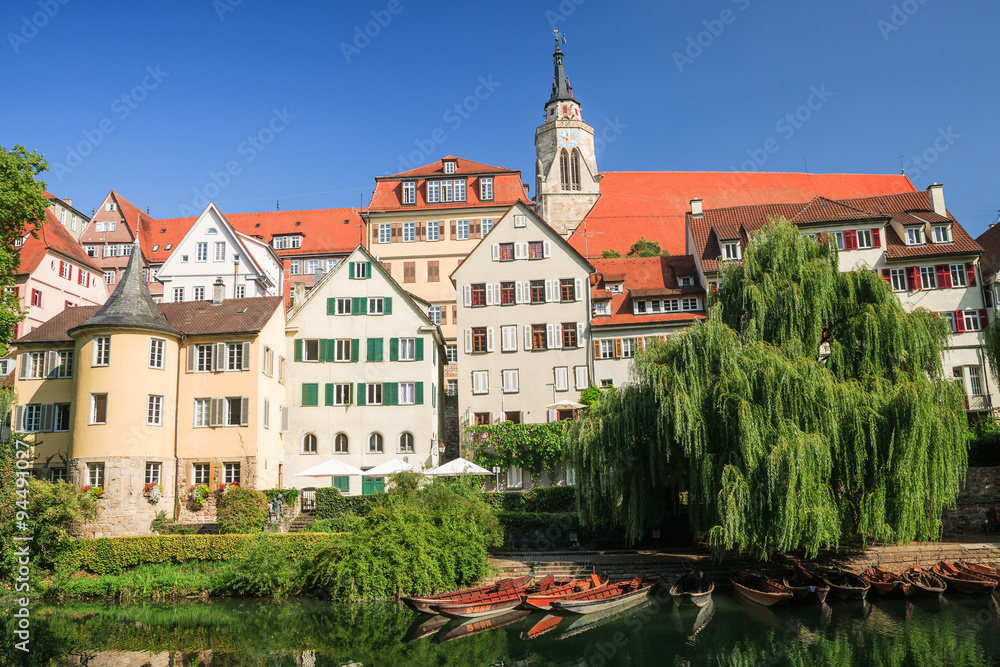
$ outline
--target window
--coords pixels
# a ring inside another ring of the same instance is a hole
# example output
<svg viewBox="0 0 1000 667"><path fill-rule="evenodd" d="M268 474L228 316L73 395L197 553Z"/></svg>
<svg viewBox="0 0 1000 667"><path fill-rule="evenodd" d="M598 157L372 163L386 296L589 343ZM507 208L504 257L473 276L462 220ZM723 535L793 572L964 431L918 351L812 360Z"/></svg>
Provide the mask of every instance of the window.
<svg viewBox="0 0 1000 667"><path fill-rule="evenodd" d="M306 261L306 273L311 274L315 274L319 269L319 259L311 259Z"/></svg>
<svg viewBox="0 0 1000 667"><path fill-rule="evenodd" d="M297 249L301 247L301 241L302 237L298 235L290 236L287 241L287 247L293 249Z"/></svg>
<svg viewBox="0 0 1000 667"><path fill-rule="evenodd" d="M149 395L147 402L147 425L153 425L162 426L162 418L163 396Z"/></svg>
<svg viewBox="0 0 1000 667"><path fill-rule="evenodd" d="M368 453L383 453L383 436L379 433L375 432L370 435L368 439Z"/></svg>
<svg viewBox="0 0 1000 667"><path fill-rule="evenodd" d="M545 324L537 324L535 325L531 325L531 341L533 350L542 350L547 349L546 328Z"/></svg>
<svg viewBox="0 0 1000 667"><path fill-rule="evenodd" d="M554 385L555 391L568 391L568 367L563 366L554 368Z"/></svg>
<svg viewBox="0 0 1000 667"><path fill-rule="evenodd" d="M382 383L366 383L366 396L368 405L382 405Z"/></svg>
<svg viewBox="0 0 1000 667"><path fill-rule="evenodd" d="M735 260L739 259L739 242L728 242L723 244L723 256L724 260Z"/></svg>
<svg viewBox="0 0 1000 667"><path fill-rule="evenodd" d="M969 382L971 395L976 396L984 395L980 367L978 366L968 366Z"/></svg>
<svg viewBox="0 0 1000 667"><path fill-rule="evenodd" d="M519 374L517 369L502 370L502 387L503 393L517 393L519 390Z"/></svg>
<svg viewBox="0 0 1000 667"><path fill-rule="evenodd" d="M23 417L22 427L25 432L38 432L42 430L42 404L30 404L25 406Z"/></svg>
<svg viewBox="0 0 1000 667"><path fill-rule="evenodd" d="M493 199L493 177L480 177L480 199L485 201Z"/></svg>
<svg viewBox="0 0 1000 667"><path fill-rule="evenodd" d="M474 413L474 422L476 426L483 425L489 425L491 420L491 416L489 412L484 412L480 413Z"/></svg>
<svg viewBox="0 0 1000 667"><path fill-rule="evenodd" d="M426 241L438 241L440 237L440 229L438 221L430 221L426 223Z"/></svg>
<svg viewBox="0 0 1000 667"><path fill-rule="evenodd" d="M270 402L268 399L264 399L263 404L263 428L269 429L270 425Z"/></svg>
<svg viewBox="0 0 1000 667"><path fill-rule="evenodd" d="M920 228L908 228L906 231L906 245L916 245L923 244L924 242L923 230Z"/></svg>
<svg viewBox="0 0 1000 667"><path fill-rule="evenodd" d="M694 298L686 298L680 300L681 311L694 311L699 309L698 299Z"/></svg>
<svg viewBox="0 0 1000 667"><path fill-rule="evenodd" d="M974 310L970 310L968 311L964 311L964 319L965 331L976 331L980 329L980 321L978 312Z"/></svg>
<svg viewBox="0 0 1000 667"><path fill-rule="evenodd" d="M334 311L336 315L352 315L352 302L350 297L336 297L334 303L335 307Z"/></svg>
<svg viewBox="0 0 1000 667"><path fill-rule="evenodd" d="M576 323L562 323L562 346L565 348L574 348L578 347L578 328Z"/></svg>
<svg viewBox="0 0 1000 667"><path fill-rule="evenodd" d="M414 453L414 437L412 433L404 432L400 434L398 442L398 453Z"/></svg>
<svg viewBox="0 0 1000 667"><path fill-rule="evenodd" d="M937 287L935 268L934 266L920 266L920 272L922 285L922 289L936 289Z"/></svg>
<svg viewBox="0 0 1000 667"><path fill-rule="evenodd" d="M403 230L403 242L411 242L415 241L415 222L404 222L402 226Z"/></svg>
<svg viewBox="0 0 1000 667"><path fill-rule="evenodd" d="M202 262L207 261L208 251L208 242L200 242L196 244L196 261Z"/></svg>
<svg viewBox="0 0 1000 667"><path fill-rule="evenodd" d="M429 320L436 325L441 325L441 306L430 306L428 313Z"/></svg>
<svg viewBox="0 0 1000 667"><path fill-rule="evenodd" d="M500 301L501 305L511 305L515 304L515 281L509 281L500 283Z"/></svg>
<svg viewBox="0 0 1000 667"><path fill-rule="evenodd" d="M214 247L214 262L221 262L225 261L226 253L226 242L222 241L220 242L215 242Z"/></svg>
<svg viewBox="0 0 1000 667"><path fill-rule="evenodd" d="M602 339L600 342L600 359L609 359L615 357L614 350L614 339Z"/></svg>
<svg viewBox="0 0 1000 667"><path fill-rule="evenodd" d="M338 433L334 438L333 452L336 454L345 454L349 453L349 449L348 445L349 441L347 435L343 433Z"/></svg>
<svg viewBox="0 0 1000 667"><path fill-rule="evenodd" d="M932 230L934 243L948 243L952 241L950 227L946 225L932 227Z"/></svg>
<svg viewBox="0 0 1000 667"><path fill-rule="evenodd" d="M225 401L226 419L225 426L243 426L247 425L248 417L245 413L248 401L241 397L228 397L224 399Z"/></svg>
<svg viewBox="0 0 1000 667"><path fill-rule="evenodd" d="M192 466L193 475L192 473L193 484L197 485L200 484L210 484L210 464L206 463L197 463Z"/></svg>
<svg viewBox="0 0 1000 667"><path fill-rule="evenodd" d="M506 474L507 488L519 488L523 486L523 478L522 471L519 467L510 466ZM563 151L564 155L565 151Z"/></svg>
<svg viewBox="0 0 1000 667"><path fill-rule="evenodd" d="M59 468L49 468L49 481L54 483L60 481L67 481L67 470L64 466Z"/></svg>
<svg viewBox="0 0 1000 667"><path fill-rule="evenodd" d="M333 384L332 397L333 398L332 405L337 406L351 405L351 385L346 383L342 383L340 384Z"/></svg>
<svg viewBox="0 0 1000 667"><path fill-rule="evenodd" d="M412 283L416 282L416 263L412 261L403 261L403 283Z"/></svg>
<svg viewBox="0 0 1000 667"><path fill-rule="evenodd" d="M635 339L631 338L621 338L622 344L622 358L630 358L634 357L635 351Z"/></svg>
<svg viewBox="0 0 1000 667"><path fill-rule="evenodd" d="M351 271L353 279L366 279L370 278L370 262L351 262Z"/></svg>
<svg viewBox="0 0 1000 667"><path fill-rule="evenodd" d="M444 202L448 202L452 201L453 197L452 181L448 180L443 180L445 181L440 181L441 186L442 200Z"/></svg>
<svg viewBox="0 0 1000 667"><path fill-rule="evenodd" d="M647 302L643 300L633 300L634 310L634 314L646 314L647 310Z"/></svg>
<svg viewBox="0 0 1000 667"><path fill-rule="evenodd" d="M611 379L602 379L600 383L601 388L610 388L614 386L613 384L613 380Z"/></svg>
<svg viewBox="0 0 1000 667"><path fill-rule="evenodd" d="M455 161L446 161L444 164L444 174L451 174L455 173L456 165Z"/></svg>
<svg viewBox="0 0 1000 667"><path fill-rule="evenodd" d="M415 383L399 383L398 388L397 405L412 405L416 404Z"/></svg>
<svg viewBox="0 0 1000 667"><path fill-rule="evenodd" d="M402 183L402 204L415 204L415 181L408 181Z"/></svg>
<svg viewBox="0 0 1000 667"><path fill-rule="evenodd" d="M541 241L533 241L528 243L528 260L541 259L544 257L544 243Z"/></svg>
<svg viewBox="0 0 1000 667"><path fill-rule="evenodd" d="M86 247L86 253L89 257L94 258L98 258L98 247L96 246L90 245Z"/></svg>
<svg viewBox="0 0 1000 667"><path fill-rule="evenodd" d="M533 304L545 302L545 280L532 280L530 283L530 302Z"/></svg>
<svg viewBox="0 0 1000 667"><path fill-rule="evenodd" d="M398 341L398 361L412 361L416 360L416 338L400 338Z"/></svg>
<svg viewBox="0 0 1000 667"><path fill-rule="evenodd" d="M110 336L100 336L93 339L94 355L92 366L108 366L110 362Z"/></svg>
<svg viewBox="0 0 1000 667"><path fill-rule="evenodd" d="M54 405L54 419L53 430L57 432L65 432L70 430L70 417L71 405L68 403L60 403Z"/></svg>
<svg viewBox="0 0 1000 667"><path fill-rule="evenodd" d="M475 284L471 285L471 306L473 307L486 306L486 285L482 283L480 284Z"/></svg>
<svg viewBox="0 0 1000 667"><path fill-rule="evenodd" d="M950 266L951 282L953 287L963 287L967 286L967 274L965 264L951 264Z"/></svg>
<svg viewBox="0 0 1000 667"><path fill-rule="evenodd" d="M285 237L276 237L273 238L272 242L274 249L285 249Z"/></svg>
<svg viewBox="0 0 1000 667"><path fill-rule="evenodd" d="M227 484L239 484L241 479L240 474L241 472L239 463L224 463L224 475L223 482Z"/></svg>
<svg viewBox="0 0 1000 667"><path fill-rule="evenodd" d="M194 401L194 428L209 427L210 411L210 399L206 398L196 398Z"/></svg>
<svg viewBox="0 0 1000 667"><path fill-rule="evenodd" d="M104 463L91 463L87 465L87 484L92 487L103 487L104 483Z"/></svg>
<svg viewBox="0 0 1000 667"><path fill-rule="evenodd" d="M438 203L440 200L440 181L427 181L426 189L427 191L427 199L428 203Z"/></svg>
<svg viewBox="0 0 1000 667"><path fill-rule="evenodd" d="M234 298L246 298L246 285L237 285L235 291Z"/></svg>
<svg viewBox="0 0 1000 667"><path fill-rule="evenodd" d="M184 300L184 287L174 287L172 290L172 301L176 303L183 302Z"/></svg>
<svg viewBox="0 0 1000 667"><path fill-rule="evenodd" d="M894 268L890 270L891 284L894 291L906 291L907 289L906 271L902 268Z"/></svg>
<svg viewBox="0 0 1000 667"><path fill-rule="evenodd" d="M560 302L571 302L576 300L574 287L575 281L572 279L560 279Z"/></svg>
<svg viewBox="0 0 1000 667"><path fill-rule="evenodd" d="M212 361L212 344L200 344L196 346L196 363L195 367L197 372L211 372L213 368Z"/></svg>
<svg viewBox="0 0 1000 667"><path fill-rule="evenodd" d="M319 361L319 355L320 341L317 339L304 339L302 347L302 360L306 362L314 362Z"/></svg>
<svg viewBox="0 0 1000 667"><path fill-rule="evenodd" d="M453 379L449 379L447 382L446 391L446 395L451 396L457 396L458 386L457 380Z"/></svg>
<svg viewBox="0 0 1000 667"><path fill-rule="evenodd" d="M686 287L693 286L694 282L694 277L681 277L679 283L680 287Z"/></svg>
<svg viewBox="0 0 1000 667"><path fill-rule="evenodd" d="M472 329L472 353L484 353L488 351L488 340L487 327L476 327Z"/></svg>
<svg viewBox="0 0 1000 667"><path fill-rule="evenodd" d="M22 365L26 367L22 371L22 379L44 379L45 375L45 352L30 352L22 355Z"/></svg>
<svg viewBox="0 0 1000 667"><path fill-rule="evenodd" d="M290 275L300 275L300 264L299 260L290 260Z"/></svg>
<svg viewBox="0 0 1000 667"><path fill-rule="evenodd" d="M483 370L481 371L472 371L473 390L473 394L486 394L489 392L488 379L488 371Z"/></svg>
<svg viewBox="0 0 1000 667"><path fill-rule="evenodd" d="M485 237L492 229L494 225L494 218L482 218L481 221L481 237Z"/></svg>
<svg viewBox="0 0 1000 667"><path fill-rule="evenodd" d="M610 315L610 302L604 301L600 301L598 302L594 302L594 316L606 316Z"/></svg>
<svg viewBox="0 0 1000 667"><path fill-rule="evenodd" d="M445 351L446 359L448 363L457 363L457 345L447 345Z"/></svg>
<svg viewBox="0 0 1000 667"><path fill-rule="evenodd" d="M107 415L107 394L103 393L99 394L91 394L90 407L90 417L89 424L105 424Z"/></svg>
<svg viewBox="0 0 1000 667"><path fill-rule="evenodd" d="M244 343L226 343L227 359L227 371L239 371L243 369L244 363Z"/></svg>
<svg viewBox="0 0 1000 667"><path fill-rule="evenodd" d="M380 315L384 314L384 309L385 301L383 297L372 297L368 299L368 315Z"/></svg>
<svg viewBox="0 0 1000 667"><path fill-rule="evenodd" d="M302 442L302 454L317 454L317 437L312 433L304 435Z"/></svg>
<svg viewBox="0 0 1000 667"><path fill-rule="evenodd" d="M42 292L39 290L33 288L31 292L31 305L34 306L41 307L42 303Z"/></svg>
<svg viewBox="0 0 1000 667"><path fill-rule="evenodd" d="M157 462L147 462L145 466L145 484L161 484L161 463Z"/></svg>
<svg viewBox="0 0 1000 667"><path fill-rule="evenodd" d="M465 240L469 239L469 222L466 218L466 220L458 220L456 224L456 238L459 240Z"/></svg>
<svg viewBox="0 0 1000 667"><path fill-rule="evenodd" d="M856 229L857 239L857 245L859 249L873 248L871 229Z"/></svg>
<svg viewBox="0 0 1000 667"><path fill-rule="evenodd" d="M205 287L201 286L193 287L192 293L192 297L194 301L200 301L205 300Z"/></svg>

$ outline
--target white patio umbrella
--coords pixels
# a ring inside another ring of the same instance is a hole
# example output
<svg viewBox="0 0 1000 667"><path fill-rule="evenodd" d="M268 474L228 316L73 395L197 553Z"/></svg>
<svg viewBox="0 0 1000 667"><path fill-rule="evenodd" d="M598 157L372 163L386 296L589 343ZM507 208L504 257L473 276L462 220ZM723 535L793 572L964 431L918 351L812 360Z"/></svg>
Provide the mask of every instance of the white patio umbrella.
<svg viewBox="0 0 1000 667"><path fill-rule="evenodd" d="M580 403L567 400L564 400L545 406L545 409L550 410L575 410L584 409L588 406Z"/></svg>
<svg viewBox="0 0 1000 667"><path fill-rule="evenodd" d="M474 475L494 475L491 471L485 469L463 458L458 458L450 462L432 469L426 473L427 475L444 477L449 476L457 476L465 474Z"/></svg>
<svg viewBox="0 0 1000 667"><path fill-rule="evenodd" d="M420 469L410 464L397 459L392 459L362 473L366 476L388 476L396 473L405 472L421 473Z"/></svg>
<svg viewBox="0 0 1000 667"><path fill-rule="evenodd" d="M358 469L337 459L331 459L294 475L295 476L321 477L344 476L359 476L367 474Z"/></svg>

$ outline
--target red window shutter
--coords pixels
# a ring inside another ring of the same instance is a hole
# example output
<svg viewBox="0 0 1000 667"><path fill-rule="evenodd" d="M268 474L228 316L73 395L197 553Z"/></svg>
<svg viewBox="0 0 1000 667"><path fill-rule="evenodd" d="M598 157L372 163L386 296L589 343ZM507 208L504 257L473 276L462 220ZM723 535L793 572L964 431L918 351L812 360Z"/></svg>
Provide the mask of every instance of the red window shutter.
<svg viewBox="0 0 1000 667"><path fill-rule="evenodd" d="M879 248L881 247L880 232L880 228L871 228L871 234L874 247Z"/></svg>
<svg viewBox="0 0 1000 667"><path fill-rule="evenodd" d="M973 263L966 263L966 267L967 279L968 286L972 287L976 286L975 268Z"/></svg>
<svg viewBox="0 0 1000 667"><path fill-rule="evenodd" d="M960 333L966 331L965 326L964 311L959 310L954 311L954 315L956 327L956 332Z"/></svg>
<svg viewBox="0 0 1000 667"><path fill-rule="evenodd" d="M891 276L890 269L883 269L882 272L882 276L891 286Z"/></svg>
<svg viewBox="0 0 1000 667"><path fill-rule="evenodd" d="M935 267L937 283L938 288L944 288L951 287L950 282L950 267L947 265L936 265Z"/></svg>
<svg viewBox="0 0 1000 667"><path fill-rule="evenodd" d="M910 291L917 291L921 290L921 286L922 284L920 274L919 267L907 267L908 286Z"/></svg>
<svg viewBox="0 0 1000 667"><path fill-rule="evenodd" d="M858 246L857 241L857 234L856 230L846 230L844 233L845 250L850 250L857 249Z"/></svg>
<svg viewBox="0 0 1000 667"><path fill-rule="evenodd" d="M989 324L988 317L988 312L986 308L979 309L980 330L985 330Z"/></svg>

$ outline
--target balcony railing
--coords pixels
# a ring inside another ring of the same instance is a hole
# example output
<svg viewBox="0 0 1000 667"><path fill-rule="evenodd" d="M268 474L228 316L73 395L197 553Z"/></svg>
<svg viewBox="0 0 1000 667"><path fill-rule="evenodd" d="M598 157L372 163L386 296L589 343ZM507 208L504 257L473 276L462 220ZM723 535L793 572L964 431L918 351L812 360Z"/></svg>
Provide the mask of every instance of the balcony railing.
<svg viewBox="0 0 1000 667"><path fill-rule="evenodd" d="M988 411L991 409L991 404L990 397L986 395L965 395L966 410L975 412Z"/></svg>

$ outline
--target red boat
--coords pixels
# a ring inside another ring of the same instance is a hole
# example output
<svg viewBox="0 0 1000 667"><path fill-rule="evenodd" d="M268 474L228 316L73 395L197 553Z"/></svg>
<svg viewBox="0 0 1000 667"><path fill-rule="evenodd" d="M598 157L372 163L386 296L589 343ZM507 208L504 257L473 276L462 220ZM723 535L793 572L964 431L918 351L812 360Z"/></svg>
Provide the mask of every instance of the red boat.
<svg viewBox="0 0 1000 667"><path fill-rule="evenodd" d="M564 599L574 594L598 588L607 584L608 580L606 576L602 578L594 573L585 579L571 582L567 584L549 589L543 593L522 596L522 604L529 609L547 611L552 609L551 602Z"/></svg>
<svg viewBox="0 0 1000 667"><path fill-rule="evenodd" d="M991 579L1000 584L1000 571L993 567L981 564L969 563L963 560L959 560L955 565L961 570L967 572Z"/></svg>
<svg viewBox="0 0 1000 667"><path fill-rule="evenodd" d="M525 590L533 578L533 573L516 579L504 579L487 586L444 593L430 596L414 597L402 597L401 600L415 612L432 614L436 613L430 606L446 601L465 602L473 600L482 596L503 591Z"/></svg>
<svg viewBox="0 0 1000 667"><path fill-rule="evenodd" d="M869 566L862 574L863 579L869 583L872 590L884 597L908 595L912 584L904 580L902 576L887 570L874 566Z"/></svg>
<svg viewBox="0 0 1000 667"><path fill-rule="evenodd" d="M589 614L614 608L627 606L641 602L651 593L658 580L645 581L642 574L629 581L625 581L570 595L560 600L551 602L552 608L557 611L578 614Z"/></svg>
<svg viewBox="0 0 1000 667"><path fill-rule="evenodd" d="M931 567L933 572L947 582L949 590L955 590L966 594L991 593L997 588L997 581L981 575L962 570L951 563L946 561L941 561Z"/></svg>
<svg viewBox="0 0 1000 667"><path fill-rule="evenodd" d="M751 601L766 606L770 606L778 603L791 601L794 596L793 592L787 587L761 574L752 573L747 571L742 571L731 575L730 580L736 592Z"/></svg>
<svg viewBox="0 0 1000 667"><path fill-rule="evenodd" d="M488 616L511 610L520 605L522 598L525 594L543 593L553 588L564 585L570 581L568 578L557 582L551 574L528 589L508 589L484 595L468 601L455 601L445 600L431 606L435 612L454 618L473 618L483 616Z"/></svg>

